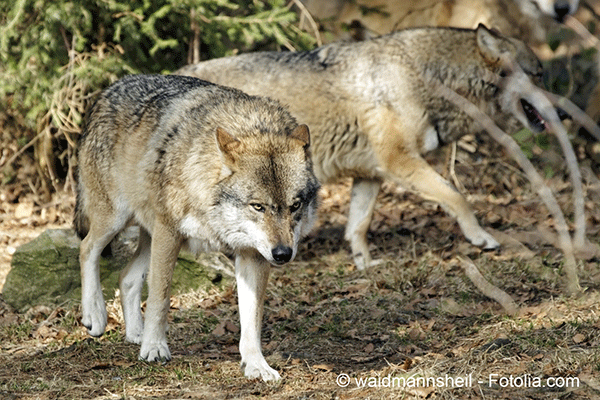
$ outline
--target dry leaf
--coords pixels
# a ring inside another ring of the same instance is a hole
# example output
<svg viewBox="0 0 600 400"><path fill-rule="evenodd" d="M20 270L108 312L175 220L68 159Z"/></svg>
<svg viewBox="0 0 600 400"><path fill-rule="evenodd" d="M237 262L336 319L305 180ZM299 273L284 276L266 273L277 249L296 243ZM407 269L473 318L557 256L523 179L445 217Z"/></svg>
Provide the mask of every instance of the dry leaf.
<svg viewBox="0 0 600 400"><path fill-rule="evenodd" d="M586 337L583 334L579 333L575 335L574 334L573 341L574 343L579 344L585 341Z"/></svg>
<svg viewBox="0 0 600 400"><path fill-rule="evenodd" d="M213 335L218 336L222 336L226 334L228 332L234 333L238 333L239 331L239 327L235 324L229 320L223 320L218 324L212 332Z"/></svg>
<svg viewBox="0 0 600 400"><path fill-rule="evenodd" d="M420 398L428 398L430 394L431 394L436 391L435 387L418 387L414 388L408 388L403 390L415 397Z"/></svg>
<svg viewBox="0 0 600 400"><path fill-rule="evenodd" d="M226 331L225 330L225 323L223 320L212 332L212 334L215 336L221 336L225 335Z"/></svg>
<svg viewBox="0 0 600 400"><path fill-rule="evenodd" d="M424 340L426 336L425 334L420 327L414 327L408 330L408 335L411 340L414 341Z"/></svg>
<svg viewBox="0 0 600 400"><path fill-rule="evenodd" d="M411 367L413 365L413 361L411 358L407 358L404 362L400 368L405 371L408 371Z"/></svg>
<svg viewBox="0 0 600 400"><path fill-rule="evenodd" d="M238 326L232 322L228 320L225 323L225 329L230 332L233 333L238 333L240 330Z"/></svg>
<svg viewBox="0 0 600 400"><path fill-rule="evenodd" d="M237 354L239 353L239 349L237 345L232 345L225 348L225 352L231 354Z"/></svg>
<svg viewBox="0 0 600 400"><path fill-rule="evenodd" d="M463 315L464 311L464 307L459 305L454 299L446 297L444 297L440 299L441 307L442 312L443 312L447 313L451 315L458 316Z"/></svg>
<svg viewBox="0 0 600 400"><path fill-rule="evenodd" d="M588 371L586 371L579 374L578 378L587 385L591 387L597 391L598 392L600 392L600 381L597 377L595 373L591 373Z"/></svg>
<svg viewBox="0 0 600 400"><path fill-rule="evenodd" d="M45 339L50 337L54 337L55 333L52 328L49 327L45 325L42 325L34 332L33 337L37 339Z"/></svg>
<svg viewBox="0 0 600 400"><path fill-rule="evenodd" d="M203 309L209 309L215 307L218 303L218 301L213 298L206 298L200 302L199 307Z"/></svg>
<svg viewBox="0 0 600 400"><path fill-rule="evenodd" d="M312 368L318 370L325 371L323 372L328 372L332 371L333 368L332 367L325 364L316 364L318 365L313 365Z"/></svg>

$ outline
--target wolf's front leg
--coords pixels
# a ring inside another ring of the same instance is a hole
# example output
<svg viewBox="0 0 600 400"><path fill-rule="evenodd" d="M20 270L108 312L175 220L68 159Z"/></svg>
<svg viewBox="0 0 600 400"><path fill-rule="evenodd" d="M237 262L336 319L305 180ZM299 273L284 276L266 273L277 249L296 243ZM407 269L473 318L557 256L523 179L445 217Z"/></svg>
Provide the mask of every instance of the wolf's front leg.
<svg viewBox="0 0 600 400"><path fill-rule="evenodd" d="M122 227L120 223L123 219L116 218L112 215L101 215L92 221L88 234L81 243L80 254L82 289L82 323L87 329L91 336L99 336L103 334L107 323L107 313L102 291L100 279L99 263L102 250L114 237ZM113 218L116 222L112 222Z"/></svg>
<svg viewBox="0 0 600 400"><path fill-rule="evenodd" d="M241 331L240 345L241 365L246 377L251 379L261 378L265 381L280 380L280 374L268 365L261 351L261 328L265 293L271 266L257 253L251 251L237 255L235 263Z"/></svg>
<svg viewBox="0 0 600 400"><path fill-rule="evenodd" d="M107 322L107 313L101 287L99 271L99 261L101 252L105 243L94 243L92 235L88 234L81 244L80 262L81 266L82 294L82 323L87 329L91 336L101 336L104 332Z"/></svg>
<svg viewBox="0 0 600 400"><path fill-rule="evenodd" d="M167 361L172 358L168 347L166 335L168 313L170 301L170 288L173 271L182 242L180 235L175 231L157 220L154 225L151 244L151 258L148 279L148 295L140 354L140 359L151 361Z"/></svg>

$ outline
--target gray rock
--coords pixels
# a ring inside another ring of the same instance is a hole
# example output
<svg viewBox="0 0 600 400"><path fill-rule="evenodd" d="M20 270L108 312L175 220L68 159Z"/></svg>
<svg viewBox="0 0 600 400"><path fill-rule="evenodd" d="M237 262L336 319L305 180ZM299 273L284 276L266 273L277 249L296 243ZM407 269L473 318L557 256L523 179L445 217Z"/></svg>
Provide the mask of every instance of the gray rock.
<svg viewBox="0 0 600 400"><path fill-rule="evenodd" d="M79 262L79 251L80 241L73 230L56 229L46 231L32 241L18 248L14 254L11 265L2 293L5 302L22 312L36 305L55 305L69 303L79 303L81 298L81 288ZM233 281L232 276L233 267L229 259L220 253L211 253L203 254L198 257L181 252L173 275L172 293L176 294L200 290L207 290L213 287L221 288ZM120 272L135 249L137 238L137 230L126 230L111 246L113 256L101 259L100 266L101 280L105 299L113 298L118 285Z"/></svg>

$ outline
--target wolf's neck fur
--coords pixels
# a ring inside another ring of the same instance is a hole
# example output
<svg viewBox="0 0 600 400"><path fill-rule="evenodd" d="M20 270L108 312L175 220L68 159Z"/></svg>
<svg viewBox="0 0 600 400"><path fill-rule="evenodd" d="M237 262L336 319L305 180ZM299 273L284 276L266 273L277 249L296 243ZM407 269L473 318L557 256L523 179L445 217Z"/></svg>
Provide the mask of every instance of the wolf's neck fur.
<svg viewBox="0 0 600 400"><path fill-rule="evenodd" d="M453 44L447 48L439 46L439 40L427 40L431 34L431 30L407 30L406 40L401 33L391 36L392 39L400 39L395 43L399 48L395 51L404 53L404 57L414 68L422 78L425 84L436 84L440 83L471 99L488 99L496 94L500 68L488 65L479 51L475 31L460 29L450 29L455 39ZM439 35L445 35L449 32L445 29L439 31ZM420 49L417 53L411 49Z"/></svg>

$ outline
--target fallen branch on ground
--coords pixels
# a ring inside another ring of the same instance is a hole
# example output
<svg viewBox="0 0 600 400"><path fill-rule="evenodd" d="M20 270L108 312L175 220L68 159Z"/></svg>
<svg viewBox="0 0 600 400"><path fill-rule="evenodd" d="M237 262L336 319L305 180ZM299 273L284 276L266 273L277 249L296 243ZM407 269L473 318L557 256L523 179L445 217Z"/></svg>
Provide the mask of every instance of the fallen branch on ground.
<svg viewBox="0 0 600 400"><path fill-rule="evenodd" d="M458 258L467 276L476 287L486 296L498 302L505 310L510 315L517 315L519 308L510 295L499 288L493 285L488 281L485 278L480 272L474 263L469 259Z"/></svg>

